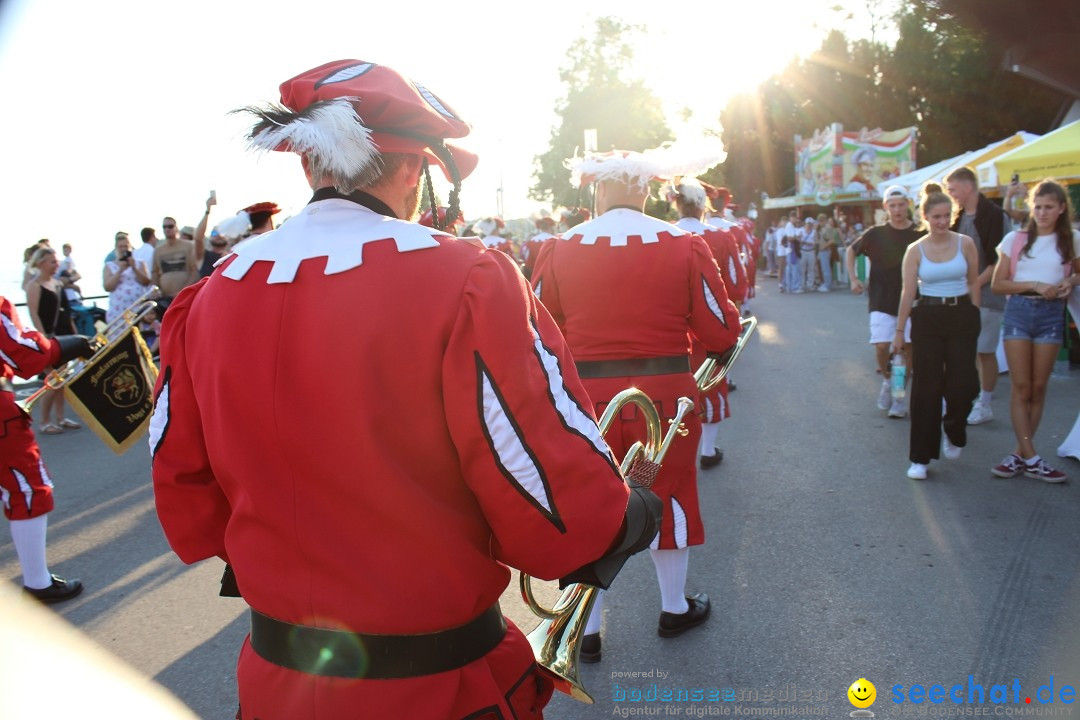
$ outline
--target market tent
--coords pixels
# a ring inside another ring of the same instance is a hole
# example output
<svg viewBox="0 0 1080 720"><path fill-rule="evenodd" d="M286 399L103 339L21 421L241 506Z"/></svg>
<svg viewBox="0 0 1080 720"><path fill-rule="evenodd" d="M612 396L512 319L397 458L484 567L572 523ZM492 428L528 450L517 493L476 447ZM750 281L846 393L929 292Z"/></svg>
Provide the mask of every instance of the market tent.
<svg viewBox="0 0 1080 720"><path fill-rule="evenodd" d="M951 171L964 166L971 166L974 170L977 165L1024 146L1038 139L1041 136L1021 131L1011 136L989 144L980 149L963 153L935 164L878 184L879 192L883 192L886 187L893 184L901 184L913 198L925 182L932 180L942 181ZM985 186L980 177L980 186Z"/></svg>
<svg viewBox="0 0 1080 720"><path fill-rule="evenodd" d="M1080 182L1080 121L1076 121L1049 133L1036 140L990 161L996 171L995 185L1017 173L1021 183L1030 184L1051 176L1067 184Z"/></svg>

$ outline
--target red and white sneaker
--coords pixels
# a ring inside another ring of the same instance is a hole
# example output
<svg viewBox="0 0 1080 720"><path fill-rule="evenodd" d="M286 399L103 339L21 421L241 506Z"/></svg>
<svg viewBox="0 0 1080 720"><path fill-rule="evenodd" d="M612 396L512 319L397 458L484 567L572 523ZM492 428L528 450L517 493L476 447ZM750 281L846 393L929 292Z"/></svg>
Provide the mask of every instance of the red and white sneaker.
<svg viewBox="0 0 1080 720"><path fill-rule="evenodd" d="M1024 471L1025 477L1036 479L1051 483L1058 483L1063 482L1067 479L1067 475L1047 464L1042 458L1032 464L1025 464Z"/></svg>
<svg viewBox="0 0 1080 720"><path fill-rule="evenodd" d="M1023 472L1024 466L1023 459L1014 453L1009 455L990 470L995 475L1002 478L1013 478Z"/></svg>

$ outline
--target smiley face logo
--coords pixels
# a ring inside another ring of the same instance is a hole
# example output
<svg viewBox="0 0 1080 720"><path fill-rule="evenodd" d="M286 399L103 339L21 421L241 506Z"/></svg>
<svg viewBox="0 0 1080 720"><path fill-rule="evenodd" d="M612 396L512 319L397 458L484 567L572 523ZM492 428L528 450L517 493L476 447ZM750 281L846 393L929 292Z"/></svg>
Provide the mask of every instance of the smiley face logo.
<svg viewBox="0 0 1080 720"><path fill-rule="evenodd" d="M848 692L848 698L854 707L864 709L872 705L876 697L876 688L872 683L864 678L860 678L849 687Z"/></svg>

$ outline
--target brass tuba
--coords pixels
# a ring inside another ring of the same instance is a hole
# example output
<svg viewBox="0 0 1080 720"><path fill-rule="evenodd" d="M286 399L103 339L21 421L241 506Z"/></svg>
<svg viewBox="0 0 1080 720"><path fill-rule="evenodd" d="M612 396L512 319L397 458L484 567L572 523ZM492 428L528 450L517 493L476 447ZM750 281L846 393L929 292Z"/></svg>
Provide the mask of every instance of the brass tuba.
<svg viewBox="0 0 1080 720"><path fill-rule="evenodd" d="M90 369L107 351L112 343L116 342L129 328L136 325L150 310L155 309L157 303L152 299L158 292L157 287L151 287L120 315L102 329L89 342L94 354L89 358L72 360L62 367L55 369L46 376L43 385L24 400L18 402L24 411L30 413L33 406L47 391L63 389L66 384L84 371Z"/></svg>
<svg viewBox="0 0 1080 720"><path fill-rule="evenodd" d="M726 376L734 362L747 344L750 337L756 329L758 323L756 317L741 318L741 332L738 340L725 364L718 368L718 359L708 357L694 373L694 378L701 393L707 393L714 389Z"/></svg>
<svg viewBox="0 0 1080 720"><path fill-rule="evenodd" d="M583 632L600 588L578 583L567 585L551 609L541 606L534 598L529 575L521 573L520 584L523 598L529 608L543 620L527 637L541 671L555 683L555 689L589 705L594 702L579 680L578 670ZM636 404L643 413L646 424L646 439L634 443L628 450L621 464L622 473L644 486L650 486L676 434L687 435L687 430L681 424L682 418L693 409L694 403L686 397L679 398L677 412L664 436L659 414L650 399L641 390L630 388L617 394L606 408L598 424L602 435L606 433L621 410L629 404Z"/></svg>

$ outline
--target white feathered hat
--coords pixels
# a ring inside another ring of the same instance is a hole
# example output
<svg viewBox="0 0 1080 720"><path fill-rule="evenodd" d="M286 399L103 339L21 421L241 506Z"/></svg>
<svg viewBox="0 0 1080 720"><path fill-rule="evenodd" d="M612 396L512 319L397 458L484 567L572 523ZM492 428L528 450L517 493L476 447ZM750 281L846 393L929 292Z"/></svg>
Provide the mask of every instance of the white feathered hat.
<svg viewBox="0 0 1080 720"><path fill-rule="evenodd" d="M592 153L566 160L566 165L571 171L571 182L576 186L599 181L615 181L644 187L653 179L671 179L677 176L695 176L703 173L725 160L727 155L720 138L708 137L692 141L679 141L641 152L631 151L612 151L604 153Z"/></svg>

